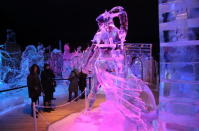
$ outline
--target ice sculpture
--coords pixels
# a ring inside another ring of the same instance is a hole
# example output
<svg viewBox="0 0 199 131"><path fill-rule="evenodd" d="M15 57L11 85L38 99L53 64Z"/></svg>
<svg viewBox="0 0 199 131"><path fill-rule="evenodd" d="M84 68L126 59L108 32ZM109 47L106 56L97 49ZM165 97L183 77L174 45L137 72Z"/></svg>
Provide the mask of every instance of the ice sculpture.
<svg viewBox="0 0 199 131"><path fill-rule="evenodd" d="M57 49L53 49L53 50L50 55L50 58L48 62L49 63L52 70L54 71L55 75L61 77L62 76L63 64L63 56L62 51Z"/></svg>
<svg viewBox="0 0 199 131"><path fill-rule="evenodd" d="M44 48L43 44L41 44L37 46L38 57L37 62L37 63L41 70L42 68L43 70L44 62L44 52L45 48Z"/></svg>
<svg viewBox="0 0 199 131"><path fill-rule="evenodd" d="M120 35L119 29L114 25L113 18L122 14L125 14L125 19L120 19L121 25L121 31L122 36L123 36L124 30L123 26L125 25L125 33L127 33L128 24L125 23L128 23L127 16L126 12L125 11L122 6L118 6L113 8L108 12L106 11L102 14L98 16L96 20L98 23L99 29L95 35L93 41L92 39L93 44L96 44L95 48L93 48L92 54L90 54L91 56L87 59L89 59L87 65L89 65L89 67L84 67L86 68L90 68L94 75L95 83L93 87L96 87L92 89L95 91L91 91L90 95L89 99L91 100L89 107L90 108L91 108L93 103L97 88L100 86L99 82L97 81L95 69L95 63L97 59L98 59L100 55L108 53L110 53L110 50L114 49L112 48L118 49L115 47L117 47L116 45L125 41L125 37L122 37L118 36ZM106 48L106 50L105 50L100 50L96 48L100 48L101 47ZM122 48L124 47L120 46L122 50ZM103 53L101 52L103 51ZM127 21L124 21L125 20ZM124 23L126 24L123 24Z"/></svg>
<svg viewBox="0 0 199 131"><path fill-rule="evenodd" d="M63 61L63 65L62 76L64 78L69 78L69 76L72 70L71 64L71 60L72 54L70 52L70 48L68 44L65 44L64 47Z"/></svg>
<svg viewBox="0 0 199 131"><path fill-rule="evenodd" d="M109 11L108 12L106 11L102 14L98 16L96 20L98 23L99 29L95 35L92 41L95 44L115 44L112 46L119 47L120 44L122 49L123 47L123 43L124 43L128 28L128 23L127 14L123 7L119 6L113 8ZM114 19L115 17L119 17L120 21L120 29L118 29L115 25L113 21L113 17Z"/></svg>
<svg viewBox="0 0 199 131"><path fill-rule="evenodd" d="M81 46L79 46L76 51L75 50L72 54L72 58L71 65L73 69L77 69L79 72L81 69L81 65L80 67L81 63L80 65L82 58Z"/></svg>
<svg viewBox="0 0 199 131"><path fill-rule="evenodd" d="M28 45L25 50L22 54L20 69L20 73L15 79L19 80L17 82L18 85L26 85L26 79L29 72L29 68L34 64L37 64L40 68L41 69L43 68L44 60L44 49L43 45L39 45L37 48L33 45Z"/></svg>
<svg viewBox="0 0 199 131"><path fill-rule="evenodd" d="M0 73L0 80L1 86L3 84L4 80L4 74L5 72L3 70L2 60L3 58L3 53L4 53L8 54L3 50L3 45L0 45L0 70L1 68Z"/></svg>
<svg viewBox="0 0 199 131"><path fill-rule="evenodd" d="M140 130L145 131L152 130L153 128L151 123L152 121L147 114L153 111L156 112L156 107L155 100L152 93L146 84L141 80L135 77L124 64L124 55L123 44L127 31L128 22L127 19L127 15L123 7L119 6L112 8L108 13L107 11L99 16L96 20L97 20L99 27L98 31L94 37L93 41L93 45L87 50L86 50L82 56L85 56L86 62L83 67L83 71L87 72L92 72L92 88L88 96L87 102L86 113L81 115L79 119L85 120L89 123L96 120L91 117L92 111L91 111L93 104L95 101L97 92L100 87L104 90L106 98L106 102L100 106L100 112L102 121L99 124L98 130L108 130L106 125L110 125L112 123L108 120L112 119L115 115L119 117L118 122L123 125L121 130ZM119 30L114 24L113 19L114 17L120 17L121 26Z"/></svg>
<svg viewBox="0 0 199 131"><path fill-rule="evenodd" d="M51 52L50 60L49 58L48 62L55 73L56 75L64 78L68 78L73 68L74 69L78 69L80 72L83 59L83 55L81 51L81 47L78 47L77 50L71 53L70 52L70 48L68 44L65 44L64 47L64 52L63 54L60 50L54 49L52 53Z"/></svg>
<svg viewBox="0 0 199 131"><path fill-rule="evenodd" d="M4 56L3 54L7 54L5 55L9 56L7 52L3 50L3 45L0 45L0 69L1 67L0 74L0 82L3 83L5 76L4 78L5 74L5 71L3 71L3 67L4 69L2 61Z"/></svg>
<svg viewBox="0 0 199 131"><path fill-rule="evenodd" d="M8 80L8 76L12 73L14 77L19 71L19 70L15 68L14 64L16 63L16 59L11 57L9 52L8 52L4 49L4 45L0 45L0 70L1 68L0 73L0 82L4 83L13 82L12 80Z"/></svg>
<svg viewBox="0 0 199 131"><path fill-rule="evenodd" d="M16 64L16 59L11 57L10 53L9 52L5 50L5 45L0 45L0 89L1 91L7 89L14 87L16 87L15 84L16 84L15 81L16 81L15 77L8 77L11 76L10 73L13 76L17 75L19 72L19 70L14 67L16 66L12 66ZM17 92L13 91L8 92L4 92L0 93L0 100L1 98L0 105L0 115L1 115L7 111L11 109L15 106L23 103L24 102L23 97L27 95L23 94L27 92L24 91L26 89L20 89L24 92L18 90Z"/></svg>

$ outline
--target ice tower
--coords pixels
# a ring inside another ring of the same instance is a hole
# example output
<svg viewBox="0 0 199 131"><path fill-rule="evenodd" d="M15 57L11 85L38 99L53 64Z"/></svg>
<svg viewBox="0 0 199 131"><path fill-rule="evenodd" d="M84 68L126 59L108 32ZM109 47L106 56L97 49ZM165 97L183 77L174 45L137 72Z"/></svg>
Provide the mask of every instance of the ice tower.
<svg viewBox="0 0 199 131"><path fill-rule="evenodd" d="M199 0L159 0L159 10L160 44L160 101L159 120L163 123L164 130L168 131L172 130L187 131L195 131L199 129L199 42L198 38L199 28Z"/></svg>

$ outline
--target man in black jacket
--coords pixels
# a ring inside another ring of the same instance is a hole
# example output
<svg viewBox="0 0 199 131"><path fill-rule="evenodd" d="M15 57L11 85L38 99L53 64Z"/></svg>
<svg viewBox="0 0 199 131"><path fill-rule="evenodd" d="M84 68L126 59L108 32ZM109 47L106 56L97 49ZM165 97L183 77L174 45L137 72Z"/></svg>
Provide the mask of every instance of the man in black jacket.
<svg viewBox="0 0 199 131"><path fill-rule="evenodd" d="M78 79L79 81L78 77L78 73L77 69L73 69L71 72L71 73L68 79L70 82L68 90L69 94L69 98L68 101L69 103L72 99L72 94L74 91L75 95L75 98L79 97L78 96ZM78 101L78 99L74 100L77 101Z"/></svg>
<svg viewBox="0 0 199 131"><path fill-rule="evenodd" d="M41 79L42 87L44 95L44 106L51 106L51 101L53 97L53 94L55 90L55 82L54 80L55 76L53 72L50 68L49 64L45 64L44 67L44 69L41 74ZM54 109L51 108L47 108L43 110L48 112Z"/></svg>

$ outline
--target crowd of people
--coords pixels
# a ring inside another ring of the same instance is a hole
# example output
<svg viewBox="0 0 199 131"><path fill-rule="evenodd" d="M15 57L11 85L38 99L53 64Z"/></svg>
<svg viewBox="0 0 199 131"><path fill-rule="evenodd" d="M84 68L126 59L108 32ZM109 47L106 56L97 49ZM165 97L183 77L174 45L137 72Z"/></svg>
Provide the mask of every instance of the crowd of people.
<svg viewBox="0 0 199 131"><path fill-rule="evenodd" d="M27 83L29 96L31 99L31 114L33 117L33 103L37 103L39 102L39 98L42 94L43 98L43 104L45 108L43 108L43 111L46 112L50 112L55 110L56 109L52 108L52 100L54 100L57 98L54 98L53 93L54 95L56 85L55 76L53 70L51 69L49 64L44 64L44 68L40 74L40 69L38 65L34 64L30 67L30 72L27 78ZM84 90L86 86L86 81L87 75L81 71L79 73L77 69L73 69L70 74L69 78L65 78L70 81L69 87L68 90L69 93L68 98L68 102L72 102L70 101L73 100L72 95L72 93L74 93L76 98L78 97L78 90L80 90L82 94L79 98L84 99L85 97L84 93L82 93ZM74 99L76 100L74 101L78 101L78 99Z"/></svg>

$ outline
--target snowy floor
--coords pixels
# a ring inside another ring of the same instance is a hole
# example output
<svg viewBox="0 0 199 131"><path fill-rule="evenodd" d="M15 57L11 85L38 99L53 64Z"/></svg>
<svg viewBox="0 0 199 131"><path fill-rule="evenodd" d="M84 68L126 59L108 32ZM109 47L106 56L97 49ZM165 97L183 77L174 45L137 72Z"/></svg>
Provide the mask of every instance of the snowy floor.
<svg viewBox="0 0 199 131"><path fill-rule="evenodd" d="M33 117L29 114L31 114L30 104L26 104L25 106L15 109L9 112L2 116L0 116L0 131L33 131L34 129L34 122ZM53 123L61 119L74 113L81 112L85 107L85 103L84 99L81 99L76 102L73 102L67 105L60 107L56 107L55 111L47 112L43 112L43 109L39 110L39 114L40 112L38 119L37 118L38 131L46 131L49 125L48 123L52 124ZM57 105L58 106L65 104L68 100L67 94L66 94L62 96L64 97L56 97L56 100L53 100L53 104ZM100 103L104 102L105 100L104 95L98 95L97 98L96 102L94 103L94 107L98 107ZM43 105L42 101L41 103L40 101L40 105ZM39 100L42 100L42 97L40 97L41 99ZM59 89L59 88L60 87L56 88Z"/></svg>
<svg viewBox="0 0 199 131"><path fill-rule="evenodd" d="M49 126L48 131L57 131L55 130L62 131L106 131L129 131L129 129L135 130L138 128L136 124L133 124L125 120L121 113L116 109L115 108L114 104L113 104L109 102L104 102L98 108L91 110L93 111L85 112L75 113L68 116L61 120L56 122L53 124Z"/></svg>
<svg viewBox="0 0 199 131"><path fill-rule="evenodd" d="M122 116L118 116L118 113L113 113L113 112L108 116L112 115L109 119L105 119L104 115L100 113L100 109L98 108L88 113L83 112L79 113L75 113L49 126L48 131L55 131L55 129L61 131L65 131L67 128L67 131L124 131L123 128L123 126L121 122ZM114 116L114 120L113 118ZM115 117L116 116L118 117ZM115 124L116 123L118 124Z"/></svg>

